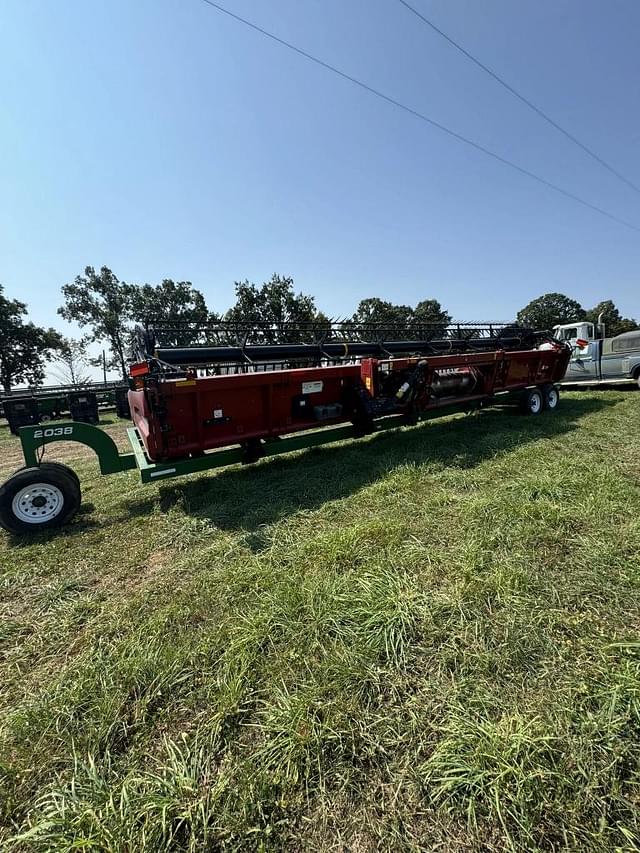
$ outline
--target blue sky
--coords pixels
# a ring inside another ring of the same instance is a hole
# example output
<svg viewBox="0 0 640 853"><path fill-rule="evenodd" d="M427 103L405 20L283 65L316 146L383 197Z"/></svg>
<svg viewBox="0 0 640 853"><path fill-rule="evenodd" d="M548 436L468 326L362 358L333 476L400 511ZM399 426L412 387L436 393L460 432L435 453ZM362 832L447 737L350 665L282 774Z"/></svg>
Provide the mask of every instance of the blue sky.
<svg viewBox="0 0 640 853"><path fill-rule="evenodd" d="M155 283L165 277L191 280L219 312L232 304L234 279L266 280L274 271L292 275L298 288L315 296L318 306L331 315L349 315L361 298L374 295L407 304L435 296L459 320L507 320L533 297L550 290L562 290L587 305L612 297L624 313L640 316L640 235L593 213L468 148L239 25L196 0L5 0L0 5L0 66L2 86L0 121L0 279L8 294L27 301L35 321L65 326L56 315L61 286L89 265L108 265L124 280ZM505 92L393 0L221 0L229 8L563 187L640 225L640 198ZM631 0L531 0L413 0L419 9L635 182L640 184L640 4Z"/></svg>

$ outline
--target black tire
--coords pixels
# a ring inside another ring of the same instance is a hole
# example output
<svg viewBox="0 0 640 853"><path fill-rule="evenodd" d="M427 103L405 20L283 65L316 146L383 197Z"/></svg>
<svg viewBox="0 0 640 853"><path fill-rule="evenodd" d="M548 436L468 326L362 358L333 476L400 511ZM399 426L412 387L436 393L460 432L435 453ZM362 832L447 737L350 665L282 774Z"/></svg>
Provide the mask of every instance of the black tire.
<svg viewBox="0 0 640 853"><path fill-rule="evenodd" d="M542 390L538 388L536 388L525 391L521 399L520 406L522 412L531 415L539 415L542 411L544 407L544 396Z"/></svg>
<svg viewBox="0 0 640 853"><path fill-rule="evenodd" d="M63 525L73 516L80 506L81 496L79 485L71 470L57 463L44 463L39 466L19 470L0 487L0 526L11 533L18 534L34 533L59 527Z"/></svg>
<svg viewBox="0 0 640 853"><path fill-rule="evenodd" d="M61 463L55 462L49 462L45 464L49 468L54 468L67 476L71 478L76 485L79 490L80 488L80 480L77 474L74 470L67 466Z"/></svg>
<svg viewBox="0 0 640 853"><path fill-rule="evenodd" d="M640 369L638 369L634 374L634 378L639 389L640 389Z"/></svg>
<svg viewBox="0 0 640 853"><path fill-rule="evenodd" d="M552 384L551 384L544 387L544 408L550 411L555 411L558 407L560 403L560 393L559 388Z"/></svg>

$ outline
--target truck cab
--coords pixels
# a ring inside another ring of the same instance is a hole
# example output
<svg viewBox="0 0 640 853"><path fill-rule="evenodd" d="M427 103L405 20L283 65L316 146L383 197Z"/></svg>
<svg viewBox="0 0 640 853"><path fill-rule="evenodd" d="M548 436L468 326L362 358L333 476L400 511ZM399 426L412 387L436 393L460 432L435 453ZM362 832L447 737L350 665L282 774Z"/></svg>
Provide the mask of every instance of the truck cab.
<svg viewBox="0 0 640 853"><path fill-rule="evenodd" d="M621 384L635 381L640 388L640 328L614 337L605 337L605 329L601 321L595 324L584 321L574 323L558 325L553 328L554 337L568 344L572 349L572 353L565 377L561 384L568 385L583 383L592 385L601 384Z"/></svg>
<svg viewBox="0 0 640 853"><path fill-rule="evenodd" d="M573 347L578 340L590 341L600 337L599 330L597 332L593 323L589 322L579 322L561 325L557 325L553 327L553 335L556 339L564 342Z"/></svg>

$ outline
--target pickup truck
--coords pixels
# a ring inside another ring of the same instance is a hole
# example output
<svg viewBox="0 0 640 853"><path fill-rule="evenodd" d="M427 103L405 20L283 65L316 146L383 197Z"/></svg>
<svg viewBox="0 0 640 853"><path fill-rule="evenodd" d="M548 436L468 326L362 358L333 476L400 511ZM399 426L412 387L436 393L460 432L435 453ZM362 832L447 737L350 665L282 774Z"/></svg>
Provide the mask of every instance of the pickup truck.
<svg viewBox="0 0 640 853"><path fill-rule="evenodd" d="M554 327L554 337L564 341L572 346L572 354L562 385L582 384L594 385L601 384L624 384L634 382L640 387L640 328L612 337L606 337L600 334L600 324L581 323Z"/></svg>

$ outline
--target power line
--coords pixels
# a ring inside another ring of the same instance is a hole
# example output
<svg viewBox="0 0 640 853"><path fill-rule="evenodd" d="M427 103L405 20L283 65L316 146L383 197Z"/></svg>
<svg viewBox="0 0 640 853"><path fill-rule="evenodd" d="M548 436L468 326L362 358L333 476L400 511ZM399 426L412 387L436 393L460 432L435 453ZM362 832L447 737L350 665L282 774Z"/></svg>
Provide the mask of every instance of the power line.
<svg viewBox="0 0 640 853"><path fill-rule="evenodd" d="M505 80L462 46L414 7L406 0L398 0L404 7L416 16L424 23L477 66L538 115L620 180L636 192L640 194L640 188L618 171L590 148L578 139L518 91Z"/></svg>
<svg viewBox="0 0 640 853"><path fill-rule="evenodd" d="M570 199L622 225L640 233L640 227L633 224L584 199L507 159L476 142L454 131L431 118L356 78L242 17L211 0L201 0L207 5L325 69L335 74L366 91L423 121L461 142Z"/></svg>

